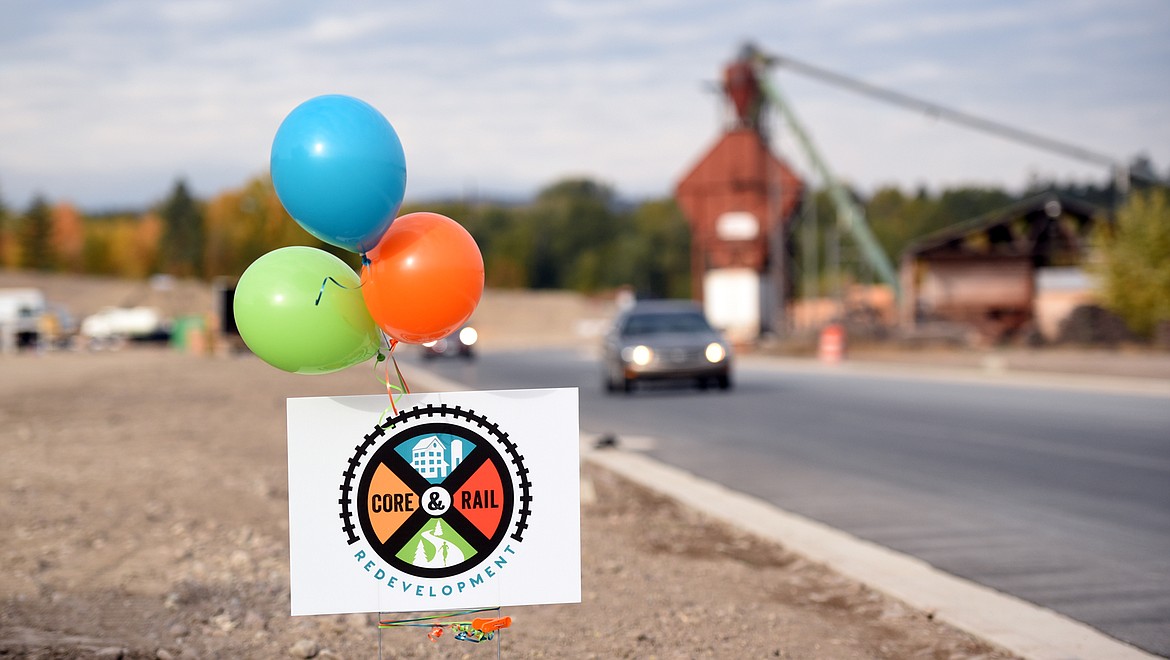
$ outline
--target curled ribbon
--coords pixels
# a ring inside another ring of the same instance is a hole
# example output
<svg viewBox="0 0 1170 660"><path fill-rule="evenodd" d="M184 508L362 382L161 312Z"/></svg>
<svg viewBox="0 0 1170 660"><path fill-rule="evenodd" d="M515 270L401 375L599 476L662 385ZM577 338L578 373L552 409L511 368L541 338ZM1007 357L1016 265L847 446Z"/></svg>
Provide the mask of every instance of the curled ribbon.
<svg viewBox="0 0 1170 660"><path fill-rule="evenodd" d="M390 405L383 411L379 421L379 425L385 419L387 410L391 411L395 417L398 413L396 402L404 394L410 394L410 390L404 378L394 355L394 350L399 343L397 339L387 338L388 350L385 356L379 350L375 363L375 378L386 387ZM390 379L390 367L392 363L399 384L395 385ZM384 377L378 376L377 369L379 363L384 363Z"/></svg>
<svg viewBox="0 0 1170 660"><path fill-rule="evenodd" d="M510 616L501 617L477 618L467 621L456 621L438 622L439 618L458 617L494 610L499 615L499 608L482 608L459 612L443 613L401 620L379 621L379 629L398 627L420 627L429 628L428 637L431 641L437 641L444 633L444 628L449 628L454 638L463 641L477 643L494 639L496 631L511 626L512 620Z"/></svg>

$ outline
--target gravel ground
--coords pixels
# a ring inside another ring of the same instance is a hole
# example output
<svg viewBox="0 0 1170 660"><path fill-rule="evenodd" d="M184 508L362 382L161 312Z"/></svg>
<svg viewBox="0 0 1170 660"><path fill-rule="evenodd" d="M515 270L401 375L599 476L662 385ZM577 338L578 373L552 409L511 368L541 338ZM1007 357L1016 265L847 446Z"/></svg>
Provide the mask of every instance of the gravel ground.
<svg viewBox="0 0 1170 660"><path fill-rule="evenodd" d="M445 637L432 644L418 628L377 632L374 614L290 618L284 402L286 397L376 393L379 386L366 366L319 378L288 375L249 357L199 357L158 349L138 348L114 352L0 356L0 619L0 657L57 658L358 658L383 657L551 657L1003 658L1011 656L772 544L714 522L593 466L584 467L582 520L583 604L507 609L516 622L494 642L474 646Z"/></svg>

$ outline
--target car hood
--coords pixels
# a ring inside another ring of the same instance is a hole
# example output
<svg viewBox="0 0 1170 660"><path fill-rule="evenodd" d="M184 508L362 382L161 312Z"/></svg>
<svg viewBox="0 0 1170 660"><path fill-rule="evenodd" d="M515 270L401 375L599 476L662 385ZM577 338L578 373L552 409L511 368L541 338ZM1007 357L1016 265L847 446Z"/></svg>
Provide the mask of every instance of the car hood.
<svg viewBox="0 0 1170 660"><path fill-rule="evenodd" d="M622 344L627 346L644 345L654 348L704 347L711 342L718 342L725 343L720 335L714 332L660 333L640 335L626 335L621 338Z"/></svg>

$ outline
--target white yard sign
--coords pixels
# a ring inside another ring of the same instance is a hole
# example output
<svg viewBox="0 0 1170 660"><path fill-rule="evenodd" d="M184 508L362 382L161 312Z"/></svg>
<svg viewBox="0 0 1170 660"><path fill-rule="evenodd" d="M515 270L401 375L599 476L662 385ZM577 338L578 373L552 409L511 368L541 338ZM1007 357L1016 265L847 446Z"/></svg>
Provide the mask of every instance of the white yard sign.
<svg viewBox="0 0 1170 660"><path fill-rule="evenodd" d="M389 401L385 395L288 399L289 515L292 615L362 612L409 612L536 604L580 602L580 526L578 392L574 388L405 395L397 403L398 415L377 424Z"/></svg>

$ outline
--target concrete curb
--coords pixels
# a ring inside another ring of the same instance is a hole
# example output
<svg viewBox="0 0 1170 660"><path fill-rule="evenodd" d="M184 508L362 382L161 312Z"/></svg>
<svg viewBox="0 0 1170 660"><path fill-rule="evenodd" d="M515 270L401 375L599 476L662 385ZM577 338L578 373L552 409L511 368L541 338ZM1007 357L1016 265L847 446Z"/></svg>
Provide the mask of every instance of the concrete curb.
<svg viewBox="0 0 1170 660"><path fill-rule="evenodd" d="M619 449L593 449L596 436L582 433L582 458L716 519L762 537L899 600L916 609L1022 657L1037 660L1138 660L1158 657L1107 636L1093 628L1045 608L943 572L918 559L857 538L823 524L780 509L763 500L727 488L634 451ZM416 371L411 381L417 386L432 391L460 391L466 386L428 372ZM750 529L742 522L752 520Z"/></svg>
<svg viewBox="0 0 1170 660"><path fill-rule="evenodd" d="M583 435L583 458L714 518L780 544L786 548L897 599L938 619L1020 656L1038 660L1098 659L1121 660L1157 657L1105 635L1088 626L1041 607L938 570L922 561L852 536L812 520L782 510L762 500L740 493L640 454L618 449L590 450L592 438ZM744 520L752 520L751 528L744 526Z"/></svg>
<svg viewBox="0 0 1170 660"><path fill-rule="evenodd" d="M1075 373L1031 371L1003 368L992 362L982 367L938 366L904 363L857 360L848 360L835 364L826 364L812 358L793 358L757 355L741 357L741 365L754 368L822 375L843 374L873 378L892 377L929 381L943 381L970 384L1030 388L1043 388L1073 391L1126 394L1170 398L1170 379L1129 377Z"/></svg>

